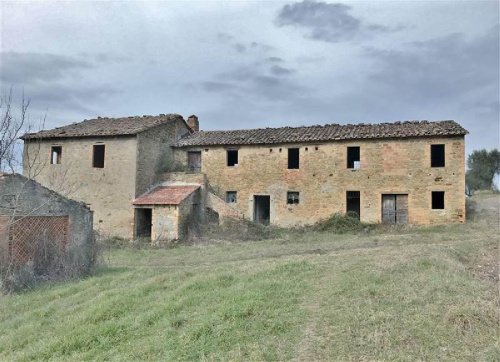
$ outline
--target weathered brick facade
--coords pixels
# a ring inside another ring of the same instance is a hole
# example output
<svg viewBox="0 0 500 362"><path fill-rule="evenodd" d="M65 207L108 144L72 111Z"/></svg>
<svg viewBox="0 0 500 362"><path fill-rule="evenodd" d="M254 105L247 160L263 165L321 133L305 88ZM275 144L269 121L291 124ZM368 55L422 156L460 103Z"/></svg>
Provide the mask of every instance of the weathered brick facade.
<svg viewBox="0 0 500 362"><path fill-rule="evenodd" d="M233 206L249 219L253 219L254 205L254 195L270 195L270 223L283 226L293 226L314 223L335 213L346 213L346 191L360 191L360 217L363 222L382 222L382 194L408 194L408 223L413 224L436 224L465 221L464 136L444 137L347 141L338 141L326 143L303 143L238 146L238 166L226 166L227 146L184 147L177 150L178 159L187 163L186 151L197 150L202 153L201 172L206 174L211 190L223 199L227 191L237 191L237 201ZM445 144L445 167L431 167L430 144ZM347 169L347 146L360 146L360 169ZM445 209L434 210L431 206L431 191L445 191ZM298 169L288 169L288 148L299 147L300 165ZM287 191L299 192L299 204L287 204Z"/></svg>

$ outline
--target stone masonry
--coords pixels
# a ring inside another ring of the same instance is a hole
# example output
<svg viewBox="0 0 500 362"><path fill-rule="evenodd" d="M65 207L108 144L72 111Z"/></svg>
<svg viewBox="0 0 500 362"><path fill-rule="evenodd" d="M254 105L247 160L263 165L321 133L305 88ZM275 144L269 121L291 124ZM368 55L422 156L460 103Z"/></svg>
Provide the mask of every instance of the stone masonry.
<svg viewBox="0 0 500 362"><path fill-rule="evenodd" d="M43 131L36 134L24 136L23 173L49 188L66 196L85 203L94 211L94 226L102 236L117 236L130 239L133 234L134 217L133 200L154 185L171 163L172 153L170 145L190 130L180 115L165 115L156 117L129 117L119 120L102 118L60 128L56 131ZM103 168L95 168L92 164L93 145L105 145L105 159ZM51 146L62 146L61 164L51 164ZM142 124L151 119L155 122L152 127L141 127L138 132L132 127L136 124ZM119 127L111 127L119 121ZM93 125L84 127L86 122ZM132 134L120 134L127 132Z"/></svg>
<svg viewBox="0 0 500 362"><path fill-rule="evenodd" d="M311 224L337 213L346 213L346 191L360 191L361 221L373 223L381 222L381 206L382 194L409 194L409 224L439 224L451 222L461 222L465 221L464 136L451 137L434 137L399 139L342 141L326 143L299 143L264 145L243 145L238 147L238 164L232 167L226 166L227 146L185 147L178 149L177 159L187 162L185 154L188 150L202 151L201 173L206 174L211 190L222 199L227 191L237 191L237 201L234 205L246 218L253 220L253 195L271 195L270 222L275 225L288 226ZM430 144L445 144L446 167L433 168L430 163ZM347 146L360 146L360 169L347 169L346 164ZM287 151L289 147L300 148L300 169L287 169ZM431 191L445 191L445 208L441 210L431 210ZM287 191L299 191L300 199L299 204L287 204Z"/></svg>

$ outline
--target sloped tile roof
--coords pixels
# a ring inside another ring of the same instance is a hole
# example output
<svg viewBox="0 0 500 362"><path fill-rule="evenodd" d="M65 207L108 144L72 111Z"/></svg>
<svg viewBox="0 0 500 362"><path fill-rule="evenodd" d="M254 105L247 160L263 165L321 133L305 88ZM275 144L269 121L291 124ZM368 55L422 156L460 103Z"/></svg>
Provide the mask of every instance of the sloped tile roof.
<svg viewBox="0 0 500 362"><path fill-rule="evenodd" d="M49 130L43 130L36 133L27 133L20 138L26 140L31 139L41 139L64 138L82 137L109 136L134 135L158 125L178 120L183 120L182 116L175 114L162 114L157 116L136 116L117 118L112 118L100 117L95 119L85 120L81 122L68 125Z"/></svg>
<svg viewBox="0 0 500 362"><path fill-rule="evenodd" d="M447 136L466 135L467 131L454 121L411 121L374 124L349 124L345 125L331 124L310 126L254 129L221 131L204 131L196 132L183 138L172 146L176 147L220 145L242 145L311 142L318 142L342 140L421 137L436 136Z"/></svg>
<svg viewBox="0 0 500 362"><path fill-rule="evenodd" d="M147 193L139 197L133 201L133 205L178 205L185 199L200 187L199 185L191 185L187 186L159 186Z"/></svg>

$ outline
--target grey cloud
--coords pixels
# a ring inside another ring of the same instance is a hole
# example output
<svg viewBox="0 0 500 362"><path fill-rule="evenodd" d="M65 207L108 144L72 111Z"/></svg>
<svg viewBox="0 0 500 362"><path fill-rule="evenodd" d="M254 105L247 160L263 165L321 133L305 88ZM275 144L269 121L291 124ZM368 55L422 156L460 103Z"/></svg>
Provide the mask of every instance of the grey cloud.
<svg viewBox="0 0 500 362"><path fill-rule="evenodd" d="M237 52L242 53L246 51L246 46L243 44L239 43L235 43L234 45L233 43L233 47Z"/></svg>
<svg viewBox="0 0 500 362"><path fill-rule="evenodd" d="M273 66L268 70L260 61L249 65L238 67L216 75L213 80L202 82L202 90L217 93L225 97L253 99L257 101L261 101L271 99L285 101L292 101L297 97L301 97L301 95L306 88L289 79L286 79L282 76L290 74L295 71L283 67ZM270 70L271 75L267 74Z"/></svg>
<svg viewBox="0 0 500 362"><path fill-rule="evenodd" d="M315 40L319 40L333 43L350 40L357 37L366 36L370 34L394 31L403 28L400 26L393 28L378 24L364 24L361 19L355 17L350 14L351 7L340 3L332 4L324 2L320 2L305 0L301 2L285 5L280 11L275 21L278 26L293 26L303 28L309 30L308 37Z"/></svg>
<svg viewBox="0 0 500 362"><path fill-rule="evenodd" d="M231 35L226 33L219 32L218 34L217 32L217 37L220 41L225 42L226 42L230 41L234 39L234 36Z"/></svg>
<svg viewBox="0 0 500 362"><path fill-rule="evenodd" d="M250 45L251 48L265 52L271 51L275 48L271 46L263 43L255 42L251 42Z"/></svg>
<svg viewBox="0 0 500 362"><path fill-rule="evenodd" d="M276 65L275 65L270 68L270 72L275 75L278 76L285 76L294 73L294 70Z"/></svg>
<svg viewBox="0 0 500 362"><path fill-rule="evenodd" d="M201 83L204 90L211 92L220 92L233 91L239 88L236 85L224 82L210 81L206 81Z"/></svg>
<svg viewBox="0 0 500 362"><path fill-rule="evenodd" d="M273 57L275 56L266 58L266 60L270 62L279 63L283 62L283 59L279 57Z"/></svg>
<svg viewBox="0 0 500 362"><path fill-rule="evenodd" d="M96 66L85 60L68 56L43 53L30 53L4 52L0 54L2 66L1 67L0 79L6 83L15 84L38 81L49 81L58 80L83 69L90 69Z"/></svg>
<svg viewBox="0 0 500 362"><path fill-rule="evenodd" d="M226 33L217 33L216 38L222 43L228 44L235 50L240 53L244 53L248 50L252 50L256 52L265 53L275 49L273 47L264 43L253 41L248 43L239 41L235 41L235 37Z"/></svg>
<svg viewBox="0 0 500 362"><path fill-rule="evenodd" d="M400 97L406 97L414 102L417 98L429 102L438 102L443 99L455 99L460 96L471 95L475 92L482 92L476 96L484 97L484 93L498 97L499 61L499 27L495 26L487 33L475 38L470 39L461 34L453 34L425 41L415 42L407 44L406 48L395 50L365 49L365 55L375 62L375 69L369 76L373 83L380 87L391 89Z"/></svg>

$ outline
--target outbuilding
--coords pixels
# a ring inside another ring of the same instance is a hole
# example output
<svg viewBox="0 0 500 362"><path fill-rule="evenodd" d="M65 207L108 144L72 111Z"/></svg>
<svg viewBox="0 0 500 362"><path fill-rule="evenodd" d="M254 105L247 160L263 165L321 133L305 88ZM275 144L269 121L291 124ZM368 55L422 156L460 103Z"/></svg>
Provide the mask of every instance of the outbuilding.
<svg viewBox="0 0 500 362"><path fill-rule="evenodd" d="M42 246L49 247L53 250L72 252L71 251L82 250L81 263L92 264L93 261L85 260L94 244L93 229L93 213L85 204L70 199L46 188L35 181L18 174L12 174L0 173L0 262L8 262L16 264L22 264L31 263Z"/></svg>

